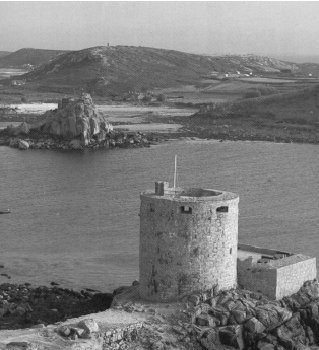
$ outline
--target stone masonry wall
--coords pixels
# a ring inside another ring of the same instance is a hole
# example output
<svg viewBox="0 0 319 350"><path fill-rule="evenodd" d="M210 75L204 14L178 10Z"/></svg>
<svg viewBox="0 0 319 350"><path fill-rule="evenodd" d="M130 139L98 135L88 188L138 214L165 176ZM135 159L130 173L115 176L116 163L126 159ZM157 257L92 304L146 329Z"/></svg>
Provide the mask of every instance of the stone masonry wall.
<svg viewBox="0 0 319 350"><path fill-rule="evenodd" d="M282 267L277 269L277 278L276 299L280 299L284 296L290 295L297 292L303 284L306 281L315 279L317 277L316 262L316 258L311 258L307 260L301 261L297 263Z"/></svg>
<svg viewBox="0 0 319 350"><path fill-rule="evenodd" d="M139 323L126 326L108 329L103 332L103 350L125 349L125 342L131 342L137 340L139 337L139 330L143 327L142 323Z"/></svg>
<svg viewBox="0 0 319 350"><path fill-rule="evenodd" d="M176 300L181 296L197 290L206 290L217 285L219 289L228 289L236 286L237 280L237 255L238 233L238 198L220 201L216 200L195 201L190 199L174 200L156 196L141 195L140 222L140 293L143 298L156 301L163 301ZM217 207L228 206L228 212L216 212ZM191 207L191 213L187 212ZM185 213L181 207L185 208Z"/></svg>
<svg viewBox="0 0 319 350"><path fill-rule="evenodd" d="M277 277L277 273L275 269L268 269L263 266L257 266L257 264L252 264L251 259L248 259L243 261L239 260L237 261L238 281L238 287L256 292L260 292L272 299L276 299L276 291Z"/></svg>
<svg viewBox="0 0 319 350"><path fill-rule="evenodd" d="M317 274L316 269L316 259L297 255L295 255L287 258L275 261L274 266L270 264L262 264L252 263L252 259L247 259L243 261L238 260L237 264L238 268L238 283L239 287L253 291L262 293L272 299L280 299L285 296L289 296L298 291L305 281L307 281L315 279Z"/></svg>

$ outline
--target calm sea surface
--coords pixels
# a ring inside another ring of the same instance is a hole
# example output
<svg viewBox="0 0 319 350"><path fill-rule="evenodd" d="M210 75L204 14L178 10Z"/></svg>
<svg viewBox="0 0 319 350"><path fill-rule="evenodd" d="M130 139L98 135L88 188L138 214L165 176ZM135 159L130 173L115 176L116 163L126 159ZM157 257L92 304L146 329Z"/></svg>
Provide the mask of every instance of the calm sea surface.
<svg viewBox="0 0 319 350"><path fill-rule="evenodd" d="M179 154L179 186L199 186L237 192L240 196L239 236L241 241L261 246L299 252L319 257L319 147L311 145L279 144L245 142L178 141L142 149L118 149L110 151L85 152L23 151L0 146L0 209L11 208L12 214L0 216L0 264L6 265L0 272L12 275L11 281L28 282L36 284L48 284L51 280L76 289L87 287L110 291L117 286L129 283L138 278L139 192L153 187L154 180L172 180L174 155ZM6 277L0 275L0 282L7 282Z"/></svg>

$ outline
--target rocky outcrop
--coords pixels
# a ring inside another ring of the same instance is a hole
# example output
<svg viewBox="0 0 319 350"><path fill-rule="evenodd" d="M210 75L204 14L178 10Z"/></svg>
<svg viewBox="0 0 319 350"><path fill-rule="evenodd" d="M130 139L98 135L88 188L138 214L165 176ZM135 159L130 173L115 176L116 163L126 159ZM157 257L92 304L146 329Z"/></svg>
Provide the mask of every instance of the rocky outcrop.
<svg viewBox="0 0 319 350"><path fill-rule="evenodd" d="M102 133L104 139L113 129L112 125L108 123L106 118L96 113L92 99L89 94L82 94L81 98L76 100L69 99L63 99L62 103L59 108L53 111L49 111L44 114L45 122L38 127L43 133L61 137L64 139L80 138L82 146L88 145L93 137L100 138Z"/></svg>
<svg viewBox="0 0 319 350"><path fill-rule="evenodd" d="M27 141L19 139L18 142L18 148L21 150L27 150L29 147L29 143Z"/></svg>
<svg viewBox="0 0 319 350"><path fill-rule="evenodd" d="M147 136L139 132L135 133L111 132L104 140L100 141L93 138L88 145L83 145L80 139L74 138L76 139L67 140L51 137L31 137L31 135L25 135L23 139L19 137L13 137L7 136L3 138L0 137L0 145L5 145L14 148L19 148L20 143L27 143L30 149L40 149L63 150L80 150L89 149L93 150L102 149L109 149L117 147L124 148L149 147L151 141L153 141L152 136Z"/></svg>
<svg viewBox="0 0 319 350"><path fill-rule="evenodd" d="M13 347L13 341L26 341L30 347L41 344L41 349L46 350L57 348L61 345L63 349L109 349L196 350L229 350L233 349L254 350L319 350L319 283L315 280L305 283L298 293L277 301L269 300L261 294L243 290L234 290L218 292L213 290L184 296L180 301L168 303L155 303L142 301L139 296L139 284L135 281L132 286L115 289L112 306L106 311L69 320L63 323L45 326L42 321L33 332L31 328L23 334L23 330L11 331L10 338L8 331L0 331L0 347L5 344L4 350ZM67 302L61 305L64 310L72 305L72 298L82 298L81 293L54 288L50 291L44 287L38 288L31 294L36 303L21 297L21 304L16 305L17 296L24 296L29 293L23 285L18 288L8 284L3 290L4 302L9 296L15 304L4 308L6 312L2 318L8 320L8 316L27 320L26 315L42 310L46 295L55 295ZM57 298L49 297L49 306ZM50 313L57 313L53 308ZM92 298L96 298L96 293Z"/></svg>
<svg viewBox="0 0 319 350"><path fill-rule="evenodd" d="M24 122L19 125L15 127L11 125L7 126L7 128L5 129L8 135L13 136L17 136L22 134L23 135L27 135L30 131L30 126L28 123Z"/></svg>
<svg viewBox="0 0 319 350"><path fill-rule="evenodd" d="M93 333L95 333L99 332L99 325L92 319L84 319L74 326L71 326L63 325L57 328L56 331L59 334L65 337L69 337L71 339L82 338L87 339L85 338L90 338Z"/></svg>
<svg viewBox="0 0 319 350"><path fill-rule="evenodd" d="M318 280L306 282L297 293L277 301L270 300L262 294L240 289L236 290L224 291L217 293L213 290L202 293L195 293L184 297L179 305L173 303L161 307L170 309L177 308L174 312L175 318L170 326L178 336L179 341L189 343L197 341L202 349L211 350L233 349L262 350L319 350L319 287ZM147 305L141 301L138 292L138 286L132 286L128 288L123 287L115 291L112 308L124 310L128 312L140 312L151 306L157 312L158 304ZM184 316L178 315L178 309ZM180 342L176 348L182 348Z"/></svg>
<svg viewBox="0 0 319 350"><path fill-rule="evenodd" d="M52 287L41 286L37 287L31 287L28 283L19 285L8 283L4 283L0 285L0 329L11 329L33 327L40 324L45 325L65 320L66 318L75 317L85 314L102 311L108 308L111 304L113 297L111 293L102 293L95 291L82 290L80 292L56 286L56 283L51 283ZM96 331L96 326L88 321L80 326L87 332L92 332Z"/></svg>
<svg viewBox="0 0 319 350"><path fill-rule="evenodd" d="M305 283L298 293L278 301L268 300L264 295L242 290L225 291L215 296L208 293L198 294L196 299L193 295L186 298L188 314L192 324L194 333L204 349L219 349L220 345L230 346L237 349L279 350L288 349L319 349L319 310L319 283L315 280Z"/></svg>
<svg viewBox="0 0 319 350"><path fill-rule="evenodd" d="M55 110L46 112L43 116L40 121L32 125L25 122L15 127L10 125L4 130L4 134L12 137L16 137L22 135L34 136L39 135L58 138L61 140L69 140L76 139L80 140L82 146L87 146L95 140L103 141L113 132L113 126L108 122L106 118L98 114L95 110L91 95L83 93L79 99L62 99L62 103L59 104L59 108Z"/></svg>
<svg viewBox="0 0 319 350"><path fill-rule="evenodd" d="M71 149L77 150L82 149L81 141L78 139L74 139L70 141L69 145Z"/></svg>
<svg viewBox="0 0 319 350"><path fill-rule="evenodd" d="M82 150L86 148L94 149L121 147L125 148L130 147L148 147L153 139L152 135L147 136L139 132L130 132L114 131L112 125L108 122L106 118L96 113L94 107L93 102L89 94L82 94L81 98L76 100L68 99L62 99L58 109L46 112L41 120L34 124L29 124L25 122L16 127L10 125L5 129L0 131L0 145L5 145L16 148L25 149L44 149L67 150Z"/></svg>
<svg viewBox="0 0 319 350"><path fill-rule="evenodd" d="M0 350L29 350L33 349L42 350L51 350L55 349L72 350L104 350L145 349L139 346L139 340L145 318L138 315L126 314L122 312L109 309L105 311L88 315L74 319L69 319L66 323L44 326L46 325L40 325L31 329L23 330L0 331Z"/></svg>

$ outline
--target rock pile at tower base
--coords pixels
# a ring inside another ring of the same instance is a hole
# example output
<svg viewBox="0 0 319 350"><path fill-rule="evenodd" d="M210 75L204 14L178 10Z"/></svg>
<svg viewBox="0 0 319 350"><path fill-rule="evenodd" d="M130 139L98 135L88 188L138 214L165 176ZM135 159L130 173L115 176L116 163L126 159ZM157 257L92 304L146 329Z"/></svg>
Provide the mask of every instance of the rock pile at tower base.
<svg viewBox="0 0 319 350"><path fill-rule="evenodd" d="M202 349L213 350L239 349L258 350L283 350L287 349L306 350L319 350L319 283L315 280L305 283L298 293L278 301L272 301L260 294L244 290L233 290L221 292L215 295L213 291L188 295L178 302L170 303L153 303L140 300L137 283L130 287L121 288L115 291L115 297L111 308L105 311L47 326L39 325L31 329L0 331L0 349L39 349L48 350L60 348L67 349L89 349L100 350L123 349L140 350L144 349L159 350L198 350Z"/></svg>

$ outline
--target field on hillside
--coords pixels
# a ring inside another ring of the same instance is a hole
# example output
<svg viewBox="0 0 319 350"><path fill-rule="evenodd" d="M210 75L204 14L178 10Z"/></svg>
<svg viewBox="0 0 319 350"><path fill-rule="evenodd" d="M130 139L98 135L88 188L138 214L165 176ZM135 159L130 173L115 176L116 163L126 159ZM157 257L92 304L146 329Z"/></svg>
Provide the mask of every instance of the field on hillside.
<svg viewBox="0 0 319 350"><path fill-rule="evenodd" d="M10 78L12 76L16 76L24 74L27 72L25 69L7 68L0 68L0 80L3 79Z"/></svg>
<svg viewBox="0 0 319 350"><path fill-rule="evenodd" d="M107 118L109 122L113 124L115 130L149 133L166 133L178 132L182 125L173 122L174 118L186 118L197 112L197 110L188 108L171 108L167 106L156 107L148 106L140 106L129 104L118 104L114 105L108 104L95 104L96 111ZM10 124L17 126L23 121L32 124L43 119L43 113L55 109L59 106L55 103L44 103L34 102L32 103L9 104L6 106L16 112L11 115L1 115L0 109L0 129L4 129Z"/></svg>
<svg viewBox="0 0 319 350"><path fill-rule="evenodd" d="M57 103L63 97L71 97L74 95L67 94L63 94L51 92L39 92L35 90L27 88L24 86L10 86L4 85L6 86L0 84L0 104L12 104L27 103L25 102L32 103Z"/></svg>
<svg viewBox="0 0 319 350"><path fill-rule="evenodd" d="M255 76L257 77L246 77L238 78L238 80L252 83L256 83L273 84L278 84L293 83L297 83L295 82L299 81L293 78L291 79L275 78L265 77L261 77Z"/></svg>
<svg viewBox="0 0 319 350"><path fill-rule="evenodd" d="M171 137L194 137L237 140L261 140L293 142L319 143L319 118L318 79L296 76L283 76L279 73L264 74L258 73L249 77L237 76L219 79L201 73L202 66L195 64L194 56L184 56L174 53L171 60L187 59L189 64L194 64L198 72L194 75L187 74L187 80L177 80L177 72L173 80L168 79L163 86L158 85L152 88L134 91L135 97L126 93L119 95L99 95L96 91L92 91L93 100L99 112L106 116L118 128L127 130L144 131L153 133L166 132ZM64 97L78 97L81 91L78 86L67 93L63 91L62 80L57 80L60 89L49 91L40 86L36 80L22 86L11 86L7 84L0 87L0 105L11 106L24 114L28 114L31 121L46 110L54 108L59 100ZM94 60L87 66L85 62L87 55L92 55L91 51L84 51L80 66L64 72L81 74L82 64L85 72L93 72L99 67ZM150 51L153 64L161 56L161 67L167 58L166 53ZM49 65L45 65L45 71L40 70L36 73L41 77L47 76ZM71 53L62 57L57 60L65 59L76 54ZM123 74L129 70L123 66ZM56 74L52 79L58 79L60 75ZM6 74L14 71L7 69ZM182 77L185 71L178 73ZM164 97L158 101L158 96ZM210 68L208 62L206 69ZM166 71L166 77L170 76ZM143 56L141 51L138 55Z"/></svg>
<svg viewBox="0 0 319 350"><path fill-rule="evenodd" d="M253 77L245 79L243 78L229 79L225 80L203 79L199 82L195 84L181 84L166 88L155 88L151 91L155 96L164 95L166 100L162 103L158 103L157 106L163 106L167 105L171 107L177 106L182 107L193 107L198 108L203 104L215 104L239 101L246 98L279 94L284 93L290 93L317 84L319 80L311 79L279 79L263 77ZM75 90L72 94L53 92L43 92L32 89L28 86L0 86L0 103L4 104L35 103L57 103L61 98L79 96L80 92ZM124 101L115 100L110 97L92 95L96 104L107 105L123 104ZM153 107L151 103L140 101L136 101L137 105ZM128 104L133 103L130 100Z"/></svg>
<svg viewBox="0 0 319 350"><path fill-rule="evenodd" d="M123 102L134 102L138 103L161 102L172 105L186 105L198 107L203 104L232 102L244 98L261 96L293 91L319 81L312 77L319 77L319 65L294 64L267 57L251 55L235 55L213 56L191 54L177 51L144 47L122 46L99 46L76 51L65 52L50 50L21 49L2 58L0 62L8 67L21 67L21 64L32 64L33 69L23 76L26 83L22 87L12 86L9 79L0 82L0 99L6 103L31 102L56 102L62 97L79 95L83 91L89 92L93 96L94 100L102 103ZM8 71L3 73L5 78L13 73ZM157 100L158 95L164 95L163 99Z"/></svg>
<svg viewBox="0 0 319 350"><path fill-rule="evenodd" d="M251 77L247 78L240 78L223 80L205 79L194 85L184 85L161 89L155 89L156 93L160 94L164 94L169 102L184 104L205 104L214 103L233 102L247 97L246 95L253 90L254 91L258 90L261 91L261 95L277 94L296 91L315 84L319 83L319 79L286 79L270 77Z"/></svg>
<svg viewBox="0 0 319 350"><path fill-rule="evenodd" d="M147 47L121 46L99 46L76 51L65 52L50 50L22 49L12 53L0 59L0 67L14 67L18 68L24 65L32 66L31 70L24 77L28 90L50 93L61 93L72 94L76 91L87 91L94 95L104 96L115 100L124 100L133 94L157 89L167 89L178 86L185 94L183 102L188 103L201 103L218 102L226 100L227 96L217 96L220 83L234 82L238 78L244 78L247 84L257 83L264 84L273 84L298 83L298 78L319 77L319 64L307 65L281 61L269 57L250 55L234 55L212 56L193 54L171 50L160 49ZM236 88L235 90L228 89L227 93L231 95L229 99L235 99L240 96L241 91ZM191 85L195 88L194 94L188 89ZM205 89L209 91L210 95L203 91ZM213 88L214 94L210 93Z"/></svg>
<svg viewBox="0 0 319 350"><path fill-rule="evenodd" d="M188 136L226 140L263 140L281 142L319 143L319 83L318 85L288 92L275 94L256 98L249 98L225 103L205 109L187 119L177 118L173 121L183 123L183 132Z"/></svg>

